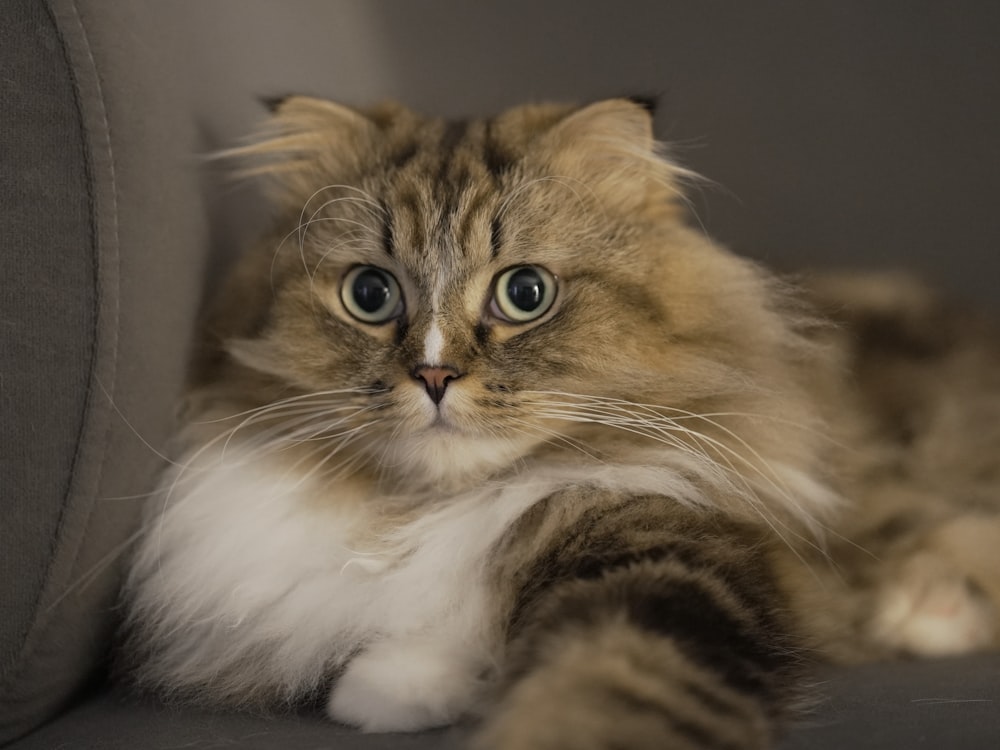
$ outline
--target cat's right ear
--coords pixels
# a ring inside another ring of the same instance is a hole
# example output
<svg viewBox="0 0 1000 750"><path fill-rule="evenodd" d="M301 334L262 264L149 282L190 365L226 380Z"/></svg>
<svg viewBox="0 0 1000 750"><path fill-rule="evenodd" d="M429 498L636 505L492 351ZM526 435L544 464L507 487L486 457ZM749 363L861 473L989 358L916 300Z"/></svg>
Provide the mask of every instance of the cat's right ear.
<svg viewBox="0 0 1000 750"><path fill-rule="evenodd" d="M244 144L218 153L217 157L235 161L238 165L234 171L237 177L268 177L274 197L278 200L301 204L316 188L318 179L326 184L340 175L349 175L361 167L379 137L379 128L371 118L352 108L327 100L306 96L293 95L260 99L271 112L271 116L262 129Z"/></svg>
<svg viewBox="0 0 1000 750"><path fill-rule="evenodd" d="M287 95L273 96L261 96L257 97L259 102L265 107L270 114L276 114L285 101L295 96L294 94L285 94Z"/></svg>
<svg viewBox="0 0 1000 750"><path fill-rule="evenodd" d="M616 205L629 212L651 205L672 205L681 195L680 178L689 173L666 158L654 135L651 101L645 99L622 98L602 101L577 109L558 123L539 141L552 173L579 180L607 206Z"/></svg>

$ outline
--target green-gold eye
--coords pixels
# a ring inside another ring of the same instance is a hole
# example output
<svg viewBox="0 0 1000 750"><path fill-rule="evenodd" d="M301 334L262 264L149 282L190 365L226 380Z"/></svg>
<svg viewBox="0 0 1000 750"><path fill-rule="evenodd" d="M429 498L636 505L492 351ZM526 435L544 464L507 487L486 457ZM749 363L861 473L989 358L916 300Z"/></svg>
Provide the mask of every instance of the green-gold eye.
<svg viewBox="0 0 1000 750"><path fill-rule="evenodd" d="M528 323L541 317L551 308L556 296L557 284L555 276L541 266L525 265L511 268L500 274L497 278L491 303L491 312L497 317L511 323Z"/></svg>
<svg viewBox="0 0 1000 750"><path fill-rule="evenodd" d="M392 274L382 269L372 266L355 266L345 275L341 287L341 299L348 312L359 321L371 324L383 324L400 316L404 310L402 294L398 283Z"/></svg>

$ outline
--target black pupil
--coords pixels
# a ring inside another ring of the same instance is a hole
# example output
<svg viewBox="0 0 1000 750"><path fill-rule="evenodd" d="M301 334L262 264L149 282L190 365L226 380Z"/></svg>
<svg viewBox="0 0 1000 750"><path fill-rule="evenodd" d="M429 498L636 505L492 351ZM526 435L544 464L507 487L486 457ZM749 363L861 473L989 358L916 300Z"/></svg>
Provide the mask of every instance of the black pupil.
<svg viewBox="0 0 1000 750"><path fill-rule="evenodd" d="M383 309L391 295L391 287L383 274L373 270L367 270L357 275L354 281L352 290L354 301L363 312L373 314Z"/></svg>
<svg viewBox="0 0 1000 750"><path fill-rule="evenodd" d="M515 272L509 279L507 287L507 294L511 302L519 309L525 312L532 312L540 306L545 296L545 285L539 273L531 268L525 268Z"/></svg>

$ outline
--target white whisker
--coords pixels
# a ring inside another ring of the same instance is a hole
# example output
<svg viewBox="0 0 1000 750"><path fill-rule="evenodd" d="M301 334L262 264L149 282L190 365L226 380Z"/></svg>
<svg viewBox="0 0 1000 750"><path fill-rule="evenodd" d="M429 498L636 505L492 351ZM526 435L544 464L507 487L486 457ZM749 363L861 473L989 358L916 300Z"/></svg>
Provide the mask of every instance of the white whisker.
<svg viewBox="0 0 1000 750"><path fill-rule="evenodd" d="M756 450L730 428L718 421L728 413L702 414L674 407L637 403L620 399L561 392L531 391L528 395L548 397L532 401L538 417L602 425L664 444L698 461L707 478L721 489L736 493L748 503L750 509L806 564L804 559L786 537L786 533L825 555L825 551L813 541L794 529L764 502L757 492L765 490L781 499L787 508L801 515L801 509L778 471ZM698 420L719 431L720 437L712 436L679 423L678 417L689 421ZM803 518L808 524L822 527L818 520L809 515ZM733 413L734 417L753 418L758 415ZM728 438L734 442L735 448L719 438ZM550 396L557 396L562 400L551 400ZM740 471L734 461L744 468ZM745 456L738 448L747 451Z"/></svg>

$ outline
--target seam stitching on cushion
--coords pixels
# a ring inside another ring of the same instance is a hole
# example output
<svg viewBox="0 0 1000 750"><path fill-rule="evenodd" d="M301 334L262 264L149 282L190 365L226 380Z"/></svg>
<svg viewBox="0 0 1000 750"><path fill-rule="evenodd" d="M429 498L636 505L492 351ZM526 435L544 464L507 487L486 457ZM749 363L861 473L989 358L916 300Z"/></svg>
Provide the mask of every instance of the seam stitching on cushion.
<svg viewBox="0 0 1000 750"><path fill-rule="evenodd" d="M108 246L101 240L100 195L95 201L95 223L97 246L95 269L96 277L96 317L95 355L87 390L85 424L96 407L95 401L107 399L113 407L117 378L118 332L120 309L120 270L117 178L110 133L110 126L100 74L76 0L70 0L69 4L92 72L96 96L96 111L100 121L100 145L106 155L110 185L110 211L108 217L109 229L113 243L110 255L112 276L115 287L108 321L101 320L107 296L104 292L106 276L103 262L106 258ZM93 513L93 504L102 482L110 442L111 422L110 418L104 426L101 441L101 453L97 463L97 474L93 483L95 493L82 535L76 548L70 570L74 569L85 546L85 538ZM67 590L45 608L51 612L76 585L87 586L96 571L89 570L76 580L67 581ZM106 383L100 377L102 342L99 337L103 331L107 334L108 355ZM82 446L82 442L74 461L74 473ZM95 381L101 390L99 395L95 388ZM92 185L96 184L96 178L92 175Z"/></svg>
<svg viewBox="0 0 1000 750"><path fill-rule="evenodd" d="M96 359L88 387L88 409L94 394L94 380L113 404L117 379L118 329L120 310L120 270L117 177L110 133L110 126L100 74L75 0L70 0L74 19L80 31L84 49L94 75L94 83L97 93L96 104L102 127L102 146L106 154L109 172L111 205L109 219L114 251L112 256L115 290L112 301L111 322L110 358L107 382L100 381ZM99 251L95 266L97 273L97 310L99 316L106 297L102 292L102 255ZM108 433L111 428L107 426L105 432L97 479L94 486L100 486L109 446ZM98 245L102 244L99 223L95 222L98 232Z"/></svg>
<svg viewBox="0 0 1000 750"><path fill-rule="evenodd" d="M110 184L110 211L108 217L110 234L113 241L111 257L114 287L107 325L101 319L107 296L103 292L107 279L103 266L108 246L101 240L100 195L95 202L95 223L98 250L95 264L96 280L97 332L95 339L95 358L88 384L85 420L89 420L90 414L96 407L95 401L106 399L113 405L115 392L118 349L118 325L120 309L120 272L117 182L110 132L110 127L100 75L78 7L77 0L69 0L73 18L81 35L82 45L93 74L93 82L96 93L95 108L100 121L100 146L106 155ZM110 419L104 427L101 442L101 454L97 463L97 475L92 483L95 491L100 487L107 458L111 425ZM101 332L107 332L109 353L106 383L100 378L102 343L99 338ZM48 606L46 610L53 610L74 585L85 585L94 571L86 571L80 579L68 581L69 589ZM85 532L77 545L71 569L75 567L84 546ZM95 384L100 387L101 394L96 393ZM80 457L80 447L73 466ZM92 513L88 513L88 526ZM92 175L93 185L97 181Z"/></svg>

